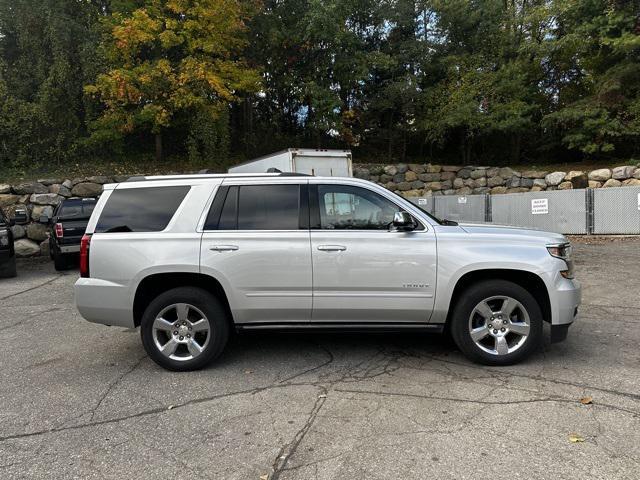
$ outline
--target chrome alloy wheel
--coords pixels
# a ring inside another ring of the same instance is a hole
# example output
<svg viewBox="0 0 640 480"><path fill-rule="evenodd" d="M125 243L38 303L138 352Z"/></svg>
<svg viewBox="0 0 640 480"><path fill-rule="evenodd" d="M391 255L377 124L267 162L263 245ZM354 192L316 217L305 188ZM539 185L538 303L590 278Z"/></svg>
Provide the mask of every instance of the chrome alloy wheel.
<svg viewBox="0 0 640 480"><path fill-rule="evenodd" d="M493 296L478 303L469 317L469 333L471 338L480 349L492 355L506 355L512 353L524 345L529 335L531 326L529 315L524 306L514 298L506 296Z"/></svg>
<svg viewBox="0 0 640 480"><path fill-rule="evenodd" d="M209 321L202 311L192 305L185 303L178 303L167 306L157 315L153 323L152 330L153 341L157 349L165 356L173 360L182 361L192 360L200 355L206 348L211 337L211 327Z"/></svg>

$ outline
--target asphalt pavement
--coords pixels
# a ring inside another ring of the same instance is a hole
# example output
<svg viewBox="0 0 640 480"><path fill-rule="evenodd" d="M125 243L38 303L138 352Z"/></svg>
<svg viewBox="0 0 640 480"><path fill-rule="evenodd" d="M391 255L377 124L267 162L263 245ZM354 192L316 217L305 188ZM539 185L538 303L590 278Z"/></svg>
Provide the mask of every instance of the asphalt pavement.
<svg viewBox="0 0 640 480"><path fill-rule="evenodd" d="M18 277L0 282L0 479L138 478L213 479L515 479L640 479L640 238L576 242L577 275L583 284L584 305L564 344L546 345L525 363L503 369L470 364L443 336L407 334L256 334L237 336L217 364L196 373L170 373L155 365L143 352L138 331L91 324L83 320L73 306L72 289L78 271L58 273L47 260L20 260Z"/></svg>

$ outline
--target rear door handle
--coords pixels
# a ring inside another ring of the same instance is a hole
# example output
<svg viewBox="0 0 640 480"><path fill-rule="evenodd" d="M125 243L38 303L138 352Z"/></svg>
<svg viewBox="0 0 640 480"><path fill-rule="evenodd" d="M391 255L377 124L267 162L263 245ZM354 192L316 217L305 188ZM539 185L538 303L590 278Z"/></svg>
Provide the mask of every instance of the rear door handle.
<svg viewBox="0 0 640 480"><path fill-rule="evenodd" d="M239 247L235 245L213 245L208 248L212 251L224 252L225 251L235 251L239 249Z"/></svg>
<svg viewBox="0 0 640 480"><path fill-rule="evenodd" d="M338 245L320 245L316 248L321 251L344 251L346 250L346 246Z"/></svg>

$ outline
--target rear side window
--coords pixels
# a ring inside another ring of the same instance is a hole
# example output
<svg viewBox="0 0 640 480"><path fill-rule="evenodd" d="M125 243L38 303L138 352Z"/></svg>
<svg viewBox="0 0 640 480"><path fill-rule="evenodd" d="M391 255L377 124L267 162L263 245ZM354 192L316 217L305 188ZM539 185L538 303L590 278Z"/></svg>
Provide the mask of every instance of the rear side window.
<svg viewBox="0 0 640 480"><path fill-rule="evenodd" d="M223 187L219 191L215 198L205 226L205 230L296 230L301 228L301 222L305 213L301 213L300 196L300 185L286 184L288 185L255 185Z"/></svg>
<svg viewBox="0 0 640 480"><path fill-rule="evenodd" d="M189 190L190 186L174 186L170 187L154 187L130 189L117 189L110 195L98 221L95 231L97 233L124 232L148 232L161 231L165 229Z"/></svg>

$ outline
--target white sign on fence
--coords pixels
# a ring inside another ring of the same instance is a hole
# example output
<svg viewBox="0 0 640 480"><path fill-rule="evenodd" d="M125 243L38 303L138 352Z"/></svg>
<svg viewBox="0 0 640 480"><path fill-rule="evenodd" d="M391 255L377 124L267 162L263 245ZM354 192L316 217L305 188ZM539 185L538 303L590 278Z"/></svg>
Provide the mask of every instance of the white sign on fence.
<svg viewBox="0 0 640 480"><path fill-rule="evenodd" d="M640 210L640 193L638 193L638 210Z"/></svg>
<svg viewBox="0 0 640 480"><path fill-rule="evenodd" d="M548 198L542 198L540 199L531 199L531 213L535 215L538 214L549 214L548 207Z"/></svg>
<svg viewBox="0 0 640 480"><path fill-rule="evenodd" d="M418 201L418 205L426 205L427 203L427 199L423 198L419 198Z"/></svg>
<svg viewBox="0 0 640 480"><path fill-rule="evenodd" d="M461 196L462 197L458 197L458 203L461 204L466 204L467 202L467 197ZM639 197L640 199L640 196Z"/></svg>

